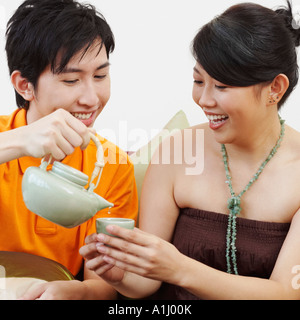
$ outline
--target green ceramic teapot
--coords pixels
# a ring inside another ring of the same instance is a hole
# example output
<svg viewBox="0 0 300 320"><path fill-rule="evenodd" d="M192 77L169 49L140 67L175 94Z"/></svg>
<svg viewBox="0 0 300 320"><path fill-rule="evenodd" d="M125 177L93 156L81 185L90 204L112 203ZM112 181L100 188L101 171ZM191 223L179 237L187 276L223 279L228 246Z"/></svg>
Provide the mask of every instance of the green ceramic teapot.
<svg viewBox="0 0 300 320"><path fill-rule="evenodd" d="M43 159L40 167L31 167L26 170L22 182L22 188L23 198L27 208L34 213L54 223L67 228L73 228L85 222L91 218L99 211L105 208L113 207L113 205L100 196L93 192L99 183L104 165L103 149L99 140L91 133L91 138L97 146L97 160L94 171L89 182L89 177L83 173L71 167L56 161L54 162L51 170L47 171L47 167L51 161L47 162ZM98 177L96 185L92 182Z"/></svg>

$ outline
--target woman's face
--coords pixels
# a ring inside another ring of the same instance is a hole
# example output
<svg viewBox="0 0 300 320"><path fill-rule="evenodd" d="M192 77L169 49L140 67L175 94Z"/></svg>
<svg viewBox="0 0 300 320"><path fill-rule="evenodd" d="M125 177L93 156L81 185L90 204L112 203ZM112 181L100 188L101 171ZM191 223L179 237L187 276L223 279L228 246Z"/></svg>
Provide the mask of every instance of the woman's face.
<svg viewBox="0 0 300 320"><path fill-rule="evenodd" d="M266 110L265 105L268 95L268 89L260 85L245 87L232 87L219 82L213 78L197 63L194 69L194 75L193 98L196 103L203 109L209 121L209 127L214 132L216 141L220 143L232 143L251 136L256 125L262 123L262 119L267 119L264 117Z"/></svg>

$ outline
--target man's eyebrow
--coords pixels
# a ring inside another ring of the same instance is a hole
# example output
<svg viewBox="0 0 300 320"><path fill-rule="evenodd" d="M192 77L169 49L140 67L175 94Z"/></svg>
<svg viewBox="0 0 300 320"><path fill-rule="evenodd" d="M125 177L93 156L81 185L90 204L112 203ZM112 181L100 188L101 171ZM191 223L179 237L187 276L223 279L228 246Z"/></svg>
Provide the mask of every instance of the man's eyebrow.
<svg viewBox="0 0 300 320"><path fill-rule="evenodd" d="M74 68L69 68L67 67L63 69L61 73L65 74L66 73L80 73L84 71L82 69ZM107 62L101 65L97 68L96 67L96 71L99 70L103 69L111 65L110 64L107 60Z"/></svg>
<svg viewBox="0 0 300 320"><path fill-rule="evenodd" d="M107 61L107 62L98 67L96 70L100 70L105 68L109 66L110 66L110 62Z"/></svg>

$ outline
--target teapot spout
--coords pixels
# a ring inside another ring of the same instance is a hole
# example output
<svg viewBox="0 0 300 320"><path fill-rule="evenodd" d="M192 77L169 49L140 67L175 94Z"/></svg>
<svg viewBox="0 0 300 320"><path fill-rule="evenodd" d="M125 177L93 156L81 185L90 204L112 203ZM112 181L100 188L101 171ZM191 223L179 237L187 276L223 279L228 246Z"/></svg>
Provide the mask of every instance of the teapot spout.
<svg viewBox="0 0 300 320"><path fill-rule="evenodd" d="M106 208L110 208L114 207L114 204L109 202L100 196L96 194L95 194L97 197L97 211L99 211Z"/></svg>

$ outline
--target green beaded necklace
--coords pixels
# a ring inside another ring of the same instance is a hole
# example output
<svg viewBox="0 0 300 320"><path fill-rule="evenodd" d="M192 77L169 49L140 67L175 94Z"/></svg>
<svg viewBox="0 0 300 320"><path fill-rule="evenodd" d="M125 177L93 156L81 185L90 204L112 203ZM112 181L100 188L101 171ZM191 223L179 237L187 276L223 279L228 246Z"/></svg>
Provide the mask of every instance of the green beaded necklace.
<svg viewBox="0 0 300 320"><path fill-rule="evenodd" d="M238 274L236 256L236 237L237 233L236 226L236 216L241 212L241 208L240 204L242 195L247 191L258 178L267 164L275 154L280 146L282 140L285 132L284 121L280 119L281 129L280 135L278 140L266 159L261 165L258 170L253 177L242 191L237 195L234 193L232 185L232 179L229 172L228 159L227 152L224 144L221 145L221 150L223 154L223 160L225 168L226 176L226 183L229 187L231 195L231 197L228 201L228 207L229 211L228 224L226 238L226 255L227 269L227 273L232 273L231 263L233 266L233 270L235 274Z"/></svg>

